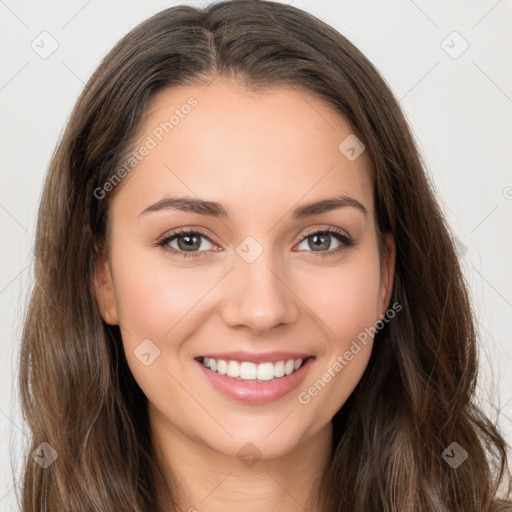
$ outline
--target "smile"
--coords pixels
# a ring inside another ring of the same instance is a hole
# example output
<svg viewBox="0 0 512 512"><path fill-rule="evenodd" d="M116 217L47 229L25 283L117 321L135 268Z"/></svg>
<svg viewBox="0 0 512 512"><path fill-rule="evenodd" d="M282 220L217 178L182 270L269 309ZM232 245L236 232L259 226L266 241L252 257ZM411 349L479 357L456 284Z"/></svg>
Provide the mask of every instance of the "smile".
<svg viewBox="0 0 512 512"><path fill-rule="evenodd" d="M238 362L240 361L226 360L203 357L203 365L213 371L223 375L240 380L251 382L265 382L273 380L275 378L280 378L291 374L298 370L303 364L304 359L291 359L278 361L274 363L270 362L265 362L257 364L246 361Z"/></svg>
<svg viewBox="0 0 512 512"><path fill-rule="evenodd" d="M283 354L274 354L270 356L256 356L245 353L236 356L239 360L234 359L206 356L195 357L195 362L200 372L206 377L206 381L215 391L232 400L254 405L273 402L289 395L302 384L315 360L315 357L304 354L294 354L293 358L288 354L283 358Z"/></svg>

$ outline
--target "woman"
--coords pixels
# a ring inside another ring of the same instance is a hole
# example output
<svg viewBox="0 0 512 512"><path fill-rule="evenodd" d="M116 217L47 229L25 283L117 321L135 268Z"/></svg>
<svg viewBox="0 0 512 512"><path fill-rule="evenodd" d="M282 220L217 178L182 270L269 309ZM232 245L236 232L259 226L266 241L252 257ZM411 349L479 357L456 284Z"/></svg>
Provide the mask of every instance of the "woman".
<svg viewBox="0 0 512 512"><path fill-rule="evenodd" d="M309 14L288 5L250 0L215 3L203 10L183 6L166 9L129 32L104 59L79 98L51 164L39 213L34 287L23 335L20 378L24 414L33 435L22 488L22 510L111 511L243 510L374 511L510 511L506 444L495 426L475 404L476 356L475 327L466 288L448 228L434 197L403 114L391 92L371 63L344 37Z"/></svg>

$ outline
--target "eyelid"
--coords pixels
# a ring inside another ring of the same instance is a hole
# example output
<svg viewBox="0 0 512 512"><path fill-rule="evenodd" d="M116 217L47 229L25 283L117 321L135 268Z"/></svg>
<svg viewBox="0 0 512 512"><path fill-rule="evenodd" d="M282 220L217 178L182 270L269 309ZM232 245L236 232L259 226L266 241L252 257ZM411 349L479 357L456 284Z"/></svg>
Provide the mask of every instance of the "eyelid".
<svg viewBox="0 0 512 512"><path fill-rule="evenodd" d="M215 241L215 236L212 234L205 228L193 226L185 226L187 227L172 229L166 232L157 239L155 243L157 244L170 238L173 238L179 235L188 234L197 234L211 242L212 244L221 245Z"/></svg>
<svg viewBox="0 0 512 512"><path fill-rule="evenodd" d="M343 235L350 239L352 238L346 230L334 226L328 225L322 226L316 226L309 228L304 232L302 233L301 237L298 241L300 242L312 234L320 232L338 233Z"/></svg>
<svg viewBox="0 0 512 512"><path fill-rule="evenodd" d="M221 245L214 240L214 236L212 235L204 228L192 226L188 226L183 228L178 228L175 230L171 230L158 237L156 243L179 234L187 233L198 234L204 237L214 244ZM335 231L344 234L347 238L351 238L350 234L344 229L329 225L322 225L318 226L314 226L307 229L299 236L294 243L295 244L303 240L311 234L326 231Z"/></svg>
<svg viewBox="0 0 512 512"><path fill-rule="evenodd" d="M189 227L181 228L167 232L165 234L158 238L154 245L171 254L179 254L180 256L187 257L191 256L194 257L201 256L202 253L206 253L207 256L212 251L181 251L167 245L179 236L190 235L188 234L196 235L207 240L213 245L220 246L212 238L211 236L204 233L202 228L196 228L190 225Z"/></svg>
<svg viewBox="0 0 512 512"><path fill-rule="evenodd" d="M337 239L343 245L336 249L330 249L326 251L295 251L300 252L312 253L313 257L321 257L336 254L350 246L354 245L354 241L346 230L336 227L328 225L314 226L301 233L300 238L294 242L294 246L305 240L312 234L322 233L330 235ZM167 245L171 240L177 237L189 234L194 234L204 238L214 245L219 246L213 239L211 235L204 233L204 228L200 228L191 226L168 231L153 244L168 252L185 257L196 257L205 252L208 257L212 251L207 250L199 251L181 251Z"/></svg>

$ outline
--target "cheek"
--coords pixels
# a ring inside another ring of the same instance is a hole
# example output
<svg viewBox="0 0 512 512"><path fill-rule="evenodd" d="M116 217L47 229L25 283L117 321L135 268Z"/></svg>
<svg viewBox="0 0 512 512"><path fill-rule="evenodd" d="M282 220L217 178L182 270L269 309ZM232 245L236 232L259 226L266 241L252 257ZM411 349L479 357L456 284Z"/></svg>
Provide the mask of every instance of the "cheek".
<svg viewBox="0 0 512 512"><path fill-rule="evenodd" d="M172 266L165 262L152 260L145 251L134 251L126 251L126 256L116 258L113 253L113 262L117 305L124 349L128 364L134 377L148 397L162 389L172 389L175 384L169 373L173 374L179 370L178 356L184 340L193 334L200 322L197 316L201 311L201 298L208 294L212 281L209 276L191 269L180 268L176 265Z"/></svg>
<svg viewBox="0 0 512 512"><path fill-rule="evenodd" d="M372 255L360 257L322 276L317 274L316 287L310 287L310 300L307 304L316 304L315 311L319 318L325 334L315 369L301 388L297 397L299 403L305 407L305 411L315 411L315 423L322 424L330 420L346 401L357 385L364 373L370 357L373 343L373 328L381 313L379 308L380 270L378 259Z"/></svg>
<svg viewBox="0 0 512 512"><path fill-rule="evenodd" d="M374 265L369 265L365 267L354 269L341 276L339 280L334 282L334 289L332 298L331 318L336 339L343 345L348 339L353 339L365 328L374 324L378 316L380 280L379 268Z"/></svg>
<svg viewBox="0 0 512 512"><path fill-rule="evenodd" d="M118 258L113 252L113 261L116 295L123 346L129 368L134 378L149 400L164 408L172 396L173 406L179 411L190 407L180 385L173 376L181 374L179 355L182 340L188 338L200 324L196 316L200 310L200 299L206 295L211 285L210 279L199 272L160 261L154 261L145 250L137 251L133 248L120 257L122 251L118 251Z"/></svg>
<svg viewBox="0 0 512 512"><path fill-rule="evenodd" d="M211 286L209 279L203 273L193 270L170 266L160 262L154 263L142 254L129 257L118 263L115 286L121 324L129 331L142 336L160 338L165 337L198 304L199 299L205 295Z"/></svg>
<svg viewBox="0 0 512 512"><path fill-rule="evenodd" d="M329 345L335 345L339 344L341 349L347 341L352 339L367 327L373 325L381 314L379 301L380 283L380 271L378 259L372 254L361 254L357 255L336 267L316 269L314 273L305 274L298 278L297 285L297 293L307 306L311 308L318 320L318 324L323 325L326 340Z"/></svg>

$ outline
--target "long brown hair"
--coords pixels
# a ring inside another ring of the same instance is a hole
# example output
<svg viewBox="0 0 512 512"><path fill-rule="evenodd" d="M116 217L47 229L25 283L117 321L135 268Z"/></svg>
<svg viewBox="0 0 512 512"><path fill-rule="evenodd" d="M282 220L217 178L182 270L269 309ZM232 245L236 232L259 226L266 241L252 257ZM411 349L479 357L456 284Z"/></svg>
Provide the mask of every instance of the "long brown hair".
<svg viewBox="0 0 512 512"><path fill-rule="evenodd" d="M396 512L401 511L474 512L511 510L511 485L507 465L507 445L494 424L476 404L475 387L477 373L476 326L451 234L436 200L403 113L382 77L362 53L334 29L298 8L268 1L237 0L213 4L204 9L181 5L161 11L132 30L106 56L81 93L50 164L39 211L35 252L35 281L22 336L19 383L24 417L31 432L31 445L26 455L20 501L23 512L46 510L159 512L156 485L166 483L163 465L153 446L147 412L147 399L131 375L124 355L119 328L101 320L92 281L98 256L106 247L107 208L111 193L100 199L95 191L113 177L133 145L150 100L165 87L209 82L219 75L231 76L257 91L288 84L319 97L347 119L371 158L377 222L380 233L392 232L398 246L392 299L404 307L397 318L378 332L369 364L354 392L333 419L334 442L331 460L322 479L322 495L328 512ZM46 470L34 461L30 454L45 441L59 456ZM455 441L469 456L455 469L441 456ZM172 486L169 478L170 507L174 503Z"/></svg>

